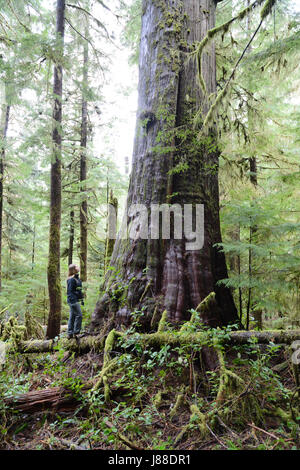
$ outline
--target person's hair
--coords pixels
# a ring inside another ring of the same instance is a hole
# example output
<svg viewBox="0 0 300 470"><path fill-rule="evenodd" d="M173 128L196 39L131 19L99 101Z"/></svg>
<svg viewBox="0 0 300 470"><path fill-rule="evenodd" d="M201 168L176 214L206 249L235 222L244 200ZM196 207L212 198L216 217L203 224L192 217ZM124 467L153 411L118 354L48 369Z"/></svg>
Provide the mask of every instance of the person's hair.
<svg viewBox="0 0 300 470"><path fill-rule="evenodd" d="M70 264L68 268L68 277L71 277L76 274L76 265L74 264Z"/></svg>

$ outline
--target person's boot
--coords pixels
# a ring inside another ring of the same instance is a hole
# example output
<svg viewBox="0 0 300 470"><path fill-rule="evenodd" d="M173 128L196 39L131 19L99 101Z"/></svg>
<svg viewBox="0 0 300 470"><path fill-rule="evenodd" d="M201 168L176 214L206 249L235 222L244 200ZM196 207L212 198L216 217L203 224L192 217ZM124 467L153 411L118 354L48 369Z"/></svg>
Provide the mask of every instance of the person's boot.
<svg viewBox="0 0 300 470"><path fill-rule="evenodd" d="M74 336L73 334L72 334L68 334L68 338L69 340L75 337Z"/></svg>

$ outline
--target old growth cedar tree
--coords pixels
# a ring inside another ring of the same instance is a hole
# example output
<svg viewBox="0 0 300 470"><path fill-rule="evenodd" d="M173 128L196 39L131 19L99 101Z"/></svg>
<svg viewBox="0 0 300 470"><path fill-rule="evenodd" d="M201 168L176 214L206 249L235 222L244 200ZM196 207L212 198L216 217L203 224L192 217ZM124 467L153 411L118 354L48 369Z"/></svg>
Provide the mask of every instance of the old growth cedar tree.
<svg viewBox="0 0 300 470"><path fill-rule="evenodd" d="M209 106L206 97L200 89L196 58L187 53L194 51L193 45L204 37L209 29L215 26L216 1L212 0L143 0L139 68L138 107L132 166L127 202L128 206L132 204L145 204L149 209L151 204L205 204L204 247L200 250L192 251L186 249L186 239L169 239L127 239L117 238L110 265L116 270L110 270L106 280L106 293L97 302L92 318L91 329L99 327L105 319L113 317L116 324L129 324L134 310L143 311L144 328L149 329L155 317L160 317L163 311L167 310L169 323L177 323L190 318L189 309L194 308L213 290L216 294L216 305L203 316L203 322L211 326L220 326L237 321L237 313L230 290L217 281L228 277L224 253L214 245L221 242L219 214L218 165L218 153L215 129L211 129L208 135L199 138L199 129L192 127L195 114L201 107L204 118ZM213 42L202 56L202 71L208 96L216 91L216 68Z"/></svg>

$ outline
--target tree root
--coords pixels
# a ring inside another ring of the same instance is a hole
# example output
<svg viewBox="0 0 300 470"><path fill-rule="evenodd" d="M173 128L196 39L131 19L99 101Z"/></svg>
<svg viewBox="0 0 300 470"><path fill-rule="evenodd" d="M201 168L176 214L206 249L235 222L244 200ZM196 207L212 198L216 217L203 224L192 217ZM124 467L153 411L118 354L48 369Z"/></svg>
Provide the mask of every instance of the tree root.
<svg viewBox="0 0 300 470"><path fill-rule="evenodd" d="M174 418L178 413L180 409L183 405L185 401L185 397L184 393L179 393L177 396L175 404L173 408L171 409L170 414L170 420L172 421Z"/></svg>
<svg viewBox="0 0 300 470"><path fill-rule="evenodd" d="M131 449L140 451L145 450L139 446L134 442L130 441L128 438L118 431L116 433L117 438L122 442L128 447ZM114 428L113 424L108 421L105 422L105 423L107 427L111 428L109 429L114 429Z"/></svg>
<svg viewBox="0 0 300 470"><path fill-rule="evenodd" d="M139 300L140 304L143 300L148 290L152 284L152 280L149 280L140 298L140 302Z"/></svg>
<svg viewBox="0 0 300 470"><path fill-rule="evenodd" d="M160 390L155 396L153 400L153 402L154 406L158 409L161 404L162 400L162 393Z"/></svg>
<svg viewBox="0 0 300 470"><path fill-rule="evenodd" d="M233 391L238 389L241 385L244 385L244 381L236 374L230 370L226 368L224 355L220 349L217 349L217 353L219 361L220 367L220 382L216 400L216 403L219 404L223 403L225 400L227 395Z"/></svg>
<svg viewBox="0 0 300 470"><path fill-rule="evenodd" d="M207 428L206 424L207 420L207 415L201 412L196 404L192 404L190 407L190 411L191 413L189 423L183 427L183 428L177 436L174 442L174 446L176 446L179 442L191 428L192 425L197 424L197 427L200 432L200 438L205 438L207 434Z"/></svg>
<svg viewBox="0 0 300 470"><path fill-rule="evenodd" d="M161 318L158 325L157 332L160 333L164 332L166 329L167 323L167 319L168 313L167 315L167 310L164 310L162 314Z"/></svg>
<svg viewBox="0 0 300 470"><path fill-rule="evenodd" d="M114 346L115 340L116 338L122 335L114 329L111 330L106 339L104 346L104 357L103 362L102 369L99 375L99 378L91 391L94 392L100 388L103 383L104 389L104 398L106 403L109 403L110 399L110 389L108 379L108 373L111 373L117 366L117 358L111 359L110 354Z"/></svg>
<svg viewBox="0 0 300 470"><path fill-rule="evenodd" d="M196 322L196 314L199 314L200 318L206 318L208 312L212 312L215 308L217 308L215 292L211 292L210 294L203 299L197 307L192 313L190 320L184 323L181 328L180 331L181 333L188 332L191 326L194 326Z"/></svg>

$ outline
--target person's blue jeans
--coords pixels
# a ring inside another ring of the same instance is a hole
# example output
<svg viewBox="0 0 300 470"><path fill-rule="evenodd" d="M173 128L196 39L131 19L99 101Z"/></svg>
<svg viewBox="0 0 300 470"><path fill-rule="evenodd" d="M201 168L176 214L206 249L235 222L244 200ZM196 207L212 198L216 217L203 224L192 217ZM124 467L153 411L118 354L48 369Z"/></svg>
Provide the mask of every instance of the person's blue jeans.
<svg viewBox="0 0 300 470"><path fill-rule="evenodd" d="M70 313L68 325L68 335L77 334L81 333L80 332L82 320L82 314L80 304L81 303L77 302L73 304L69 304L70 308Z"/></svg>

